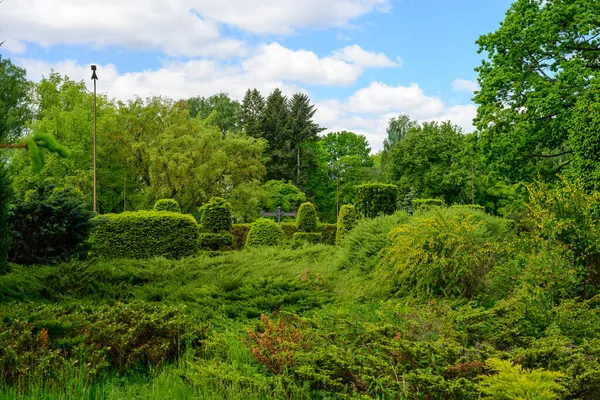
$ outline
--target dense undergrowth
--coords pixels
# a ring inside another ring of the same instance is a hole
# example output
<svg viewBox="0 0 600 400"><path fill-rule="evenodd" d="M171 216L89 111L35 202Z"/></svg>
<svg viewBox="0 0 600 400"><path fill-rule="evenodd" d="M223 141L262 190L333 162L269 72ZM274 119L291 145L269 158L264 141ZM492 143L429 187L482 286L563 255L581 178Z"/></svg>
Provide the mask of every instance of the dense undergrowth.
<svg viewBox="0 0 600 400"><path fill-rule="evenodd" d="M92 260L49 267L12 267L12 272L0 279L0 397L52 399L160 399L164 398L241 399L383 398L398 399L596 399L600 398L600 300L591 256L598 248L590 198L577 200L567 188L549 197L547 188L532 188L533 198L527 219L516 224L464 207L438 208L409 215L403 213L363 220L345 236L343 247L306 244L300 247L259 247L237 252L206 254L179 260ZM565 206L554 207L558 198Z"/></svg>

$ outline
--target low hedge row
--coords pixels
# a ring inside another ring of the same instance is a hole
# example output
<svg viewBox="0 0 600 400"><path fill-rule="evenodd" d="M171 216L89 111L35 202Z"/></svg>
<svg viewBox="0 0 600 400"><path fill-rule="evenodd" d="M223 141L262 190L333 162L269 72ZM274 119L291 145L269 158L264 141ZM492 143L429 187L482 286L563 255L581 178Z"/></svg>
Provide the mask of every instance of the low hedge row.
<svg viewBox="0 0 600 400"><path fill-rule="evenodd" d="M413 199L412 202L412 206L413 212L418 211L425 211L429 210L434 207L441 207L445 206L445 204L444 200L438 199Z"/></svg>
<svg viewBox="0 0 600 400"><path fill-rule="evenodd" d="M297 232L293 235L292 242L292 247L298 247L306 243L317 244L322 242L322 234L317 232Z"/></svg>
<svg viewBox="0 0 600 400"><path fill-rule="evenodd" d="M137 211L118 214L108 214L99 216L93 219L94 228L92 230L89 241L91 245L91 255L106 258L125 258L138 259L162 256L169 258L179 258L193 255L197 253L198 226L193 217L189 215L164 211Z"/></svg>
<svg viewBox="0 0 600 400"><path fill-rule="evenodd" d="M227 232L222 232L220 233L200 233L198 240L198 248L201 250L208 250L213 251L224 250L232 248L233 243L234 239L232 234Z"/></svg>
<svg viewBox="0 0 600 400"><path fill-rule="evenodd" d="M232 250L241 250L244 248L248 234L252 225L253 224L233 224L230 231L233 237Z"/></svg>
<svg viewBox="0 0 600 400"><path fill-rule="evenodd" d="M337 224L336 224L322 223L324 224L320 224L318 228L321 232L322 236L322 243L333 246L336 244Z"/></svg>

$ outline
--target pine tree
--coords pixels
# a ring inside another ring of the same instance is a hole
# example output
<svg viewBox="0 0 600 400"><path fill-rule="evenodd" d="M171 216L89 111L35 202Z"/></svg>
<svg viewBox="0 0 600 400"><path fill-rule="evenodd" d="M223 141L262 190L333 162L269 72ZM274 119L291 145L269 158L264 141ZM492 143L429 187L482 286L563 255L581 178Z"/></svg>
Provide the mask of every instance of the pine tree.
<svg viewBox="0 0 600 400"><path fill-rule="evenodd" d="M280 89L276 88L268 97L261 121L261 129L263 136L269 143L267 153L272 158L266 163L267 171L267 180L282 180L280 179L292 180L294 175L294 170L290 171L289 162L291 150L291 146L289 124L289 104L287 99L283 94Z"/></svg>
<svg viewBox="0 0 600 400"><path fill-rule="evenodd" d="M245 94L241 107L239 110L239 120L242 128L246 133L248 135L252 137L259 138L264 137L261 127L261 122L265 106L265 100L257 89L248 89Z"/></svg>

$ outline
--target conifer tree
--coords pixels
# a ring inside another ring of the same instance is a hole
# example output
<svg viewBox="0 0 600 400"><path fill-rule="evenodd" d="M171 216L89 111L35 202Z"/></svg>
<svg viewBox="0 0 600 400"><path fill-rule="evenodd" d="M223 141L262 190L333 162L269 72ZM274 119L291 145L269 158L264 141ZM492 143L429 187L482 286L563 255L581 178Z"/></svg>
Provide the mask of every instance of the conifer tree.
<svg viewBox="0 0 600 400"><path fill-rule="evenodd" d="M287 98L284 96L280 89L276 88L268 97L261 121L261 129L263 136L269 143L267 153L271 157L267 164L267 180L293 179L293 173L285 163L289 160L291 149L291 145L289 125L289 106Z"/></svg>
<svg viewBox="0 0 600 400"><path fill-rule="evenodd" d="M263 133L261 129L261 121L265 107L265 100L256 88L254 89L248 89L246 92L239 111L239 120L242 128L249 136L257 138L263 138Z"/></svg>

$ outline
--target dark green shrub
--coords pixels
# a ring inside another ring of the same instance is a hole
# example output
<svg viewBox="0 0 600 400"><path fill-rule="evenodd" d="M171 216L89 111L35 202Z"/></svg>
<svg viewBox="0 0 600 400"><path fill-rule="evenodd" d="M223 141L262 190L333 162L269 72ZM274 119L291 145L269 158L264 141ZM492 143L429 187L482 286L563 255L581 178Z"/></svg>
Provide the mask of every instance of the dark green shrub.
<svg viewBox="0 0 600 400"><path fill-rule="evenodd" d="M230 230L231 234L232 234L233 238L232 248L235 250L239 250L243 249L246 242L247 236L252 225L250 224L233 224Z"/></svg>
<svg viewBox="0 0 600 400"><path fill-rule="evenodd" d="M179 204L176 200L172 199L161 199L157 201L156 202L154 206L154 211L165 211L181 213L181 208Z"/></svg>
<svg viewBox="0 0 600 400"><path fill-rule="evenodd" d="M228 249L233 245L233 234L226 232L219 233L199 233L198 244L199 249L204 250L210 250L214 251Z"/></svg>
<svg viewBox="0 0 600 400"><path fill-rule="evenodd" d="M293 236L292 243L292 247L296 247L300 246L305 243L316 244L321 243L322 239L322 234L317 232L318 233L312 232L296 232Z"/></svg>
<svg viewBox="0 0 600 400"><path fill-rule="evenodd" d="M298 232L298 227L296 223L297 222L281 222L280 226L288 239L292 239L293 235L297 232Z"/></svg>
<svg viewBox="0 0 600 400"><path fill-rule="evenodd" d="M343 205L340 211L337 227L335 242L338 246L342 244L344 236L354 228L358 222L358 218L355 207L352 205Z"/></svg>
<svg viewBox="0 0 600 400"><path fill-rule="evenodd" d="M197 249L198 231L197 223L192 216L178 213L149 211L140 211L102 215L94 219L96 226L93 230L90 239L93 255L105 258L129 258L138 259L162 256L169 258L179 258L196 254Z"/></svg>
<svg viewBox="0 0 600 400"><path fill-rule="evenodd" d="M434 207L441 207L445 206L444 200L438 199L412 199L412 206L413 212L420 211L427 211Z"/></svg>
<svg viewBox="0 0 600 400"><path fill-rule="evenodd" d="M324 224L320 224L318 228L321 232L322 236L322 243L334 246L336 243L337 228L337 224L333 224L323 223Z"/></svg>
<svg viewBox="0 0 600 400"><path fill-rule="evenodd" d="M8 212L10 193L8 182L6 175L6 169L3 162L0 160L0 275L4 274L8 270L7 265L7 256L11 243L9 231L9 225L8 221L9 219Z"/></svg>
<svg viewBox="0 0 600 400"><path fill-rule="evenodd" d="M275 246L283 244L285 242L286 238L284 233L280 226L273 220L265 218L261 218L252 224L246 240L245 247L270 246Z"/></svg>
<svg viewBox="0 0 600 400"><path fill-rule="evenodd" d="M201 214L200 225L203 231L216 233L223 231L229 231L232 224L232 208L230 203L222 198L216 197L212 197L209 202L203 205L199 211Z"/></svg>
<svg viewBox="0 0 600 400"><path fill-rule="evenodd" d="M13 262L21 264L52 264L64 262L72 258L84 258L88 251L87 239L92 225L91 220L93 213L80 194L71 189L58 189L48 186L28 193L25 199L20 199L13 205L9 223L12 227L10 232L12 243L8 258Z"/></svg>
<svg viewBox="0 0 600 400"><path fill-rule="evenodd" d="M303 232L315 232L317 228L318 220L316 210L313 204L309 202L306 202L301 205L298 211L297 216L296 222L298 227L298 231Z"/></svg>
<svg viewBox="0 0 600 400"><path fill-rule="evenodd" d="M370 183L357 186L355 202L357 214L367 218L374 218L381 215L392 215L397 209L397 202L398 190L397 186L390 184L374 183Z"/></svg>

